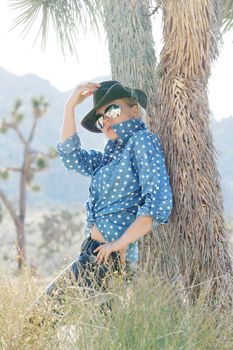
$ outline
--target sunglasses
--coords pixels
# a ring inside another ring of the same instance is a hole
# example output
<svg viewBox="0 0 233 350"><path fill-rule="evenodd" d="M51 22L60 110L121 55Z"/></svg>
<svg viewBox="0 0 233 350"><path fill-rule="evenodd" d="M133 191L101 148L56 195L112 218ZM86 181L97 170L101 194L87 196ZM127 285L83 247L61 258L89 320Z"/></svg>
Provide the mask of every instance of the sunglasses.
<svg viewBox="0 0 233 350"><path fill-rule="evenodd" d="M96 120L95 125L98 129L102 131L102 130L104 126L104 116L105 116L111 119L115 119L120 116L121 112L121 107L117 104L110 104L110 105L106 107L103 114L100 114L100 113L96 115Z"/></svg>

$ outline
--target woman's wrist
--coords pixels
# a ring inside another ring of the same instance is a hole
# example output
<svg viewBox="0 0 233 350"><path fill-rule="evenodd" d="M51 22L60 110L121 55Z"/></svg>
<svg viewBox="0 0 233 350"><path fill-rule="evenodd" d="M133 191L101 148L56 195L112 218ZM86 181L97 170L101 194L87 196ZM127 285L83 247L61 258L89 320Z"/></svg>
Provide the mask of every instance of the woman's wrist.
<svg viewBox="0 0 233 350"><path fill-rule="evenodd" d="M121 239L121 237L116 240L112 242L113 246L115 246L117 252L118 251L123 249L127 249L128 245L126 244L125 244L124 240Z"/></svg>
<svg viewBox="0 0 233 350"><path fill-rule="evenodd" d="M76 104L75 103L71 101L67 101L65 105L65 110L72 111L74 111L76 106L78 105Z"/></svg>

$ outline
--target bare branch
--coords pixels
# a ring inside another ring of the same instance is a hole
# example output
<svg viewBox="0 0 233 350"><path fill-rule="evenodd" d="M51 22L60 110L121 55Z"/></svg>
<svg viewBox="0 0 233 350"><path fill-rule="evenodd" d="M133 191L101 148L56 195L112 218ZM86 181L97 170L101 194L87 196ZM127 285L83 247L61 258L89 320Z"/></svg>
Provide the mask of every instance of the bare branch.
<svg viewBox="0 0 233 350"><path fill-rule="evenodd" d="M8 200L4 192L0 189L0 197L2 201L5 205L9 212L16 226L19 224L19 219L16 212L14 207L12 203Z"/></svg>
<svg viewBox="0 0 233 350"><path fill-rule="evenodd" d="M223 34L228 31L230 31L233 27L233 0L224 0L223 3L222 15L223 17Z"/></svg>
<svg viewBox="0 0 233 350"><path fill-rule="evenodd" d="M15 131L21 141L24 145L26 145L26 141L18 126L14 126L16 127L12 127Z"/></svg>
<svg viewBox="0 0 233 350"><path fill-rule="evenodd" d="M29 135L27 141L29 143L31 143L32 139L33 139L37 123L37 120L39 119L35 118L34 117L32 127Z"/></svg>

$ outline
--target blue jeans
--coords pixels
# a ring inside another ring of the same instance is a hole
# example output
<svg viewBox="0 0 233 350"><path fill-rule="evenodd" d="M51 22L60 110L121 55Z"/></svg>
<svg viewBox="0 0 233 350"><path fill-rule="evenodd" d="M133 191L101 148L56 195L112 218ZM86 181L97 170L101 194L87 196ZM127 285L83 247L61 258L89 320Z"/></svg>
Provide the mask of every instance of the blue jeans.
<svg viewBox="0 0 233 350"><path fill-rule="evenodd" d="M107 291L111 278L111 274L116 272L122 276L127 283L130 283L136 276L138 267L137 263L131 263L126 261L126 265L122 265L120 261L120 256L118 252L111 253L108 259L108 262L99 264L95 261L98 253L93 252L98 246L105 243L94 240L90 237L84 240L82 244L80 253L75 260L73 260L45 289L45 295L62 305L64 293L67 287L72 286L82 288L83 292L89 294L94 295L96 290L101 291ZM101 304L101 311L105 312L106 308L111 310L111 302L108 301ZM36 301L36 305L40 304L40 298L44 296L42 294ZM33 316L29 318L29 322L34 322ZM60 311L55 311L56 315L60 313Z"/></svg>
<svg viewBox="0 0 233 350"><path fill-rule="evenodd" d="M101 291L107 291L111 278L111 274L116 272L120 275L124 277L126 282L129 283L136 277L138 265L126 261L124 266L120 261L120 256L118 252L112 252L109 257L107 263L98 264L96 261L97 252L93 252L96 248L104 243L94 240L90 237L84 240L81 247L81 251L77 258L68 265L47 287L45 291L48 296L52 296L56 294L57 300L61 302L63 293L68 285L77 286L83 288L83 291L93 295L96 290Z"/></svg>

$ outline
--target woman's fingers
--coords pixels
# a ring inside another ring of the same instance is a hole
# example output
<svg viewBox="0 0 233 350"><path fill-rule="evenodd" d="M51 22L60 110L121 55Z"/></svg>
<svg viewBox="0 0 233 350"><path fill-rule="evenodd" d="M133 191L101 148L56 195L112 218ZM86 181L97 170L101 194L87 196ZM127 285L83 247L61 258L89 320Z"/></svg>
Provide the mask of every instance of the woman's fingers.
<svg viewBox="0 0 233 350"><path fill-rule="evenodd" d="M108 259L110 254L111 254L111 250L109 245L108 244L102 245L96 248L93 252L99 251L98 252L96 259L96 262L99 263L100 263L104 260L105 264L106 263Z"/></svg>
<svg viewBox="0 0 233 350"><path fill-rule="evenodd" d="M93 249L93 252L97 252L98 250L98 253L96 257L96 262L100 263L102 260L102 258L101 258L103 254L103 251L101 251L101 246L97 247L94 251Z"/></svg>
<svg viewBox="0 0 233 350"><path fill-rule="evenodd" d="M125 265L125 250L121 250L120 252L119 250L120 260L123 265L124 263Z"/></svg>
<svg viewBox="0 0 233 350"><path fill-rule="evenodd" d="M81 93L81 95L94 94L92 93L96 90L94 89L90 89L84 88Z"/></svg>
<svg viewBox="0 0 233 350"><path fill-rule="evenodd" d="M98 264L99 262L99 264L104 260L106 259L106 254L103 250L101 253L101 250L98 254L96 260Z"/></svg>
<svg viewBox="0 0 233 350"><path fill-rule="evenodd" d="M83 92L80 94L84 95L93 93L93 91L96 91L99 87L101 85L97 84L99 85L92 83L94 84L85 84L80 86L80 90Z"/></svg>
<svg viewBox="0 0 233 350"><path fill-rule="evenodd" d="M72 93L67 102L70 106L74 108L77 104L79 104L85 99L89 96L100 87L100 85L99 83L89 82L88 83L80 84L76 86Z"/></svg>
<svg viewBox="0 0 233 350"><path fill-rule="evenodd" d="M93 252L99 251L101 246L97 247L94 251L93 249Z"/></svg>
<svg viewBox="0 0 233 350"><path fill-rule="evenodd" d="M79 87L84 88L88 88L95 89L100 87L100 85L101 84L97 83L87 82L89 83L84 84L86 83L78 85Z"/></svg>

